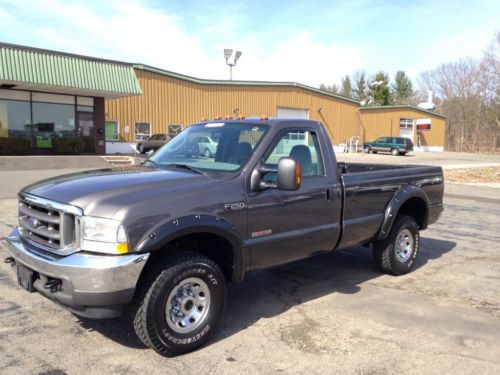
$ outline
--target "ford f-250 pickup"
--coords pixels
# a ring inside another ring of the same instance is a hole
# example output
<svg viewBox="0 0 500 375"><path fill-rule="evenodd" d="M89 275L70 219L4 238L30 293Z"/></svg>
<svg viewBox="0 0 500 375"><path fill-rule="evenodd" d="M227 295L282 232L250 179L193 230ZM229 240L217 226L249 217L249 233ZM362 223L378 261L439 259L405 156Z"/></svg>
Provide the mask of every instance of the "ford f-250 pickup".
<svg viewBox="0 0 500 375"><path fill-rule="evenodd" d="M127 310L139 339L147 346L166 356L189 352L205 343L215 330L226 304L226 283L243 281L245 273L360 244L372 247L376 266L382 271L394 275L403 275L411 270L419 249L419 232L438 220L443 208L443 175L440 167L355 164L337 163L333 148L324 127L316 121L283 119L261 120L204 121L189 127L138 166L97 170L61 176L27 186L19 194L19 226L8 237L7 248L11 255L6 260L15 270L19 284L30 292L37 291L78 315L89 318L112 318ZM192 140L205 135L217 142L216 152L209 156L201 154Z"/></svg>

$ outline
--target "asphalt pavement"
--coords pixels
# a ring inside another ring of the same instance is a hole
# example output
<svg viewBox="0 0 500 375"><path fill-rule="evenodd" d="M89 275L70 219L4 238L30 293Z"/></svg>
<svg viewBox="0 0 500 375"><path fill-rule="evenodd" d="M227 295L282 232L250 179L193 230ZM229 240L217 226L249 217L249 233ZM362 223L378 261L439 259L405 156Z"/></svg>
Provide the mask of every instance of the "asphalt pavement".
<svg viewBox="0 0 500 375"><path fill-rule="evenodd" d="M112 374L201 373L206 374L267 373L416 374L500 374L500 232L500 196L497 189L446 184L445 211L441 220L422 233L421 250L414 272L400 277L382 275L375 269L369 248L357 247L266 270L249 273L243 283L230 285L227 306L220 329L209 345L193 353L168 360L143 347L135 337L126 319L98 321L80 319L36 293L30 294L20 288L9 265L0 262L0 374ZM0 258L7 256L4 240L17 223L17 204L14 195L0 201ZM13 187L20 180L19 173L10 176Z"/></svg>

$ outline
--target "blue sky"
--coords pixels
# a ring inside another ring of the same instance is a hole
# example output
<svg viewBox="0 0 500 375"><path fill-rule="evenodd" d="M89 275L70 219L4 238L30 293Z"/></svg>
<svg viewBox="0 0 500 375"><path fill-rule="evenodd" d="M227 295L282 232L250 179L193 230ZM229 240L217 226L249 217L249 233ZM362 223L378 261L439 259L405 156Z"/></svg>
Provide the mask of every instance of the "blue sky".
<svg viewBox="0 0 500 375"><path fill-rule="evenodd" d="M479 58L500 27L500 1L284 1L193 1L140 1L0 0L0 41L94 56L148 64L169 70L202 78L228 79L228 69L223 60L223 48L241 49L243 54L234 71L234 79L253 80L294 81L317 87L321 83L338 83L341 76L363 70L370 75L381 69L393 76L397 70L404 70L415 80L421 72L444 63L467 57Z"/></svg>

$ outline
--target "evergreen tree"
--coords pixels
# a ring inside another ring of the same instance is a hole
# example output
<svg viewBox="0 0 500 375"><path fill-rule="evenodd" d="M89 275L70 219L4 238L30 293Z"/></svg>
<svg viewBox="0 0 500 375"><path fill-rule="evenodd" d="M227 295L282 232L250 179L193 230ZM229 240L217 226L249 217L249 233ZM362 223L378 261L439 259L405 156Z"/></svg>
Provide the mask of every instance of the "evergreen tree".
<svg viewBox="0 0 500 375"><path fill-rule="evenodd" d="M355 88L353 90L353 97L361 102L364 101L365 105L368 103L368 93L366 80L365 76L365 72L357 72L354 77L355 84Z"/></svg>
<svg viewBox="0 0 500 375"><path fill-rule="evenodd" d="M339 92L339 87L335 84L334 84L330 86L326 86L325 84L321 84L319 88L320 90L331 93L336 94L340 93Z"/></svg>
<svg viewBox="0 0 500 375"><path fill-rule="evenodd" d="M395 82L392 86L394 100L396 104L410 104L415 95L411 81L404 71L397 71L395 78Z"/></svg>
<svg viewBox="0 0 500 375"><path fill-rule="evenodd" d="M341 85L341 92L340 90L341 95L345 96L346 97L352 97L352 86L350 77L346 73L345 77L342 78Z"/></svg>
<svg viewBox="0 0 500 375"><path fill-rule="evenodd" d="M394 104L393 103L392 93L389 86L389 79L388 75L381 71L375 75L373 80L370 85L370 93L372 100L373 104L381 106Z"/></svg>

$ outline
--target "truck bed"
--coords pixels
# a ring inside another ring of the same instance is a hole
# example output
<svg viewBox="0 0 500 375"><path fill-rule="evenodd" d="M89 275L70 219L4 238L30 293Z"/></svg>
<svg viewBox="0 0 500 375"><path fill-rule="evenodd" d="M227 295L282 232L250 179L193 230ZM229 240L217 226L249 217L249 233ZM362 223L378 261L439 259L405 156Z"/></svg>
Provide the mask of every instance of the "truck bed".
<svg viewBox="0 0 500 375"><path fill-rule="evenodd" d="M384 219L386 208L398 190L410 185L415 185L420 187L426 192L430 205L442 204L442 167L430 166L351 163L339 162L338 167L341 172L341 180L344 190L343 233L342 240L339 247L348 247L363 241L369 242L372 238L373 233L377 233Z"/></svg>

